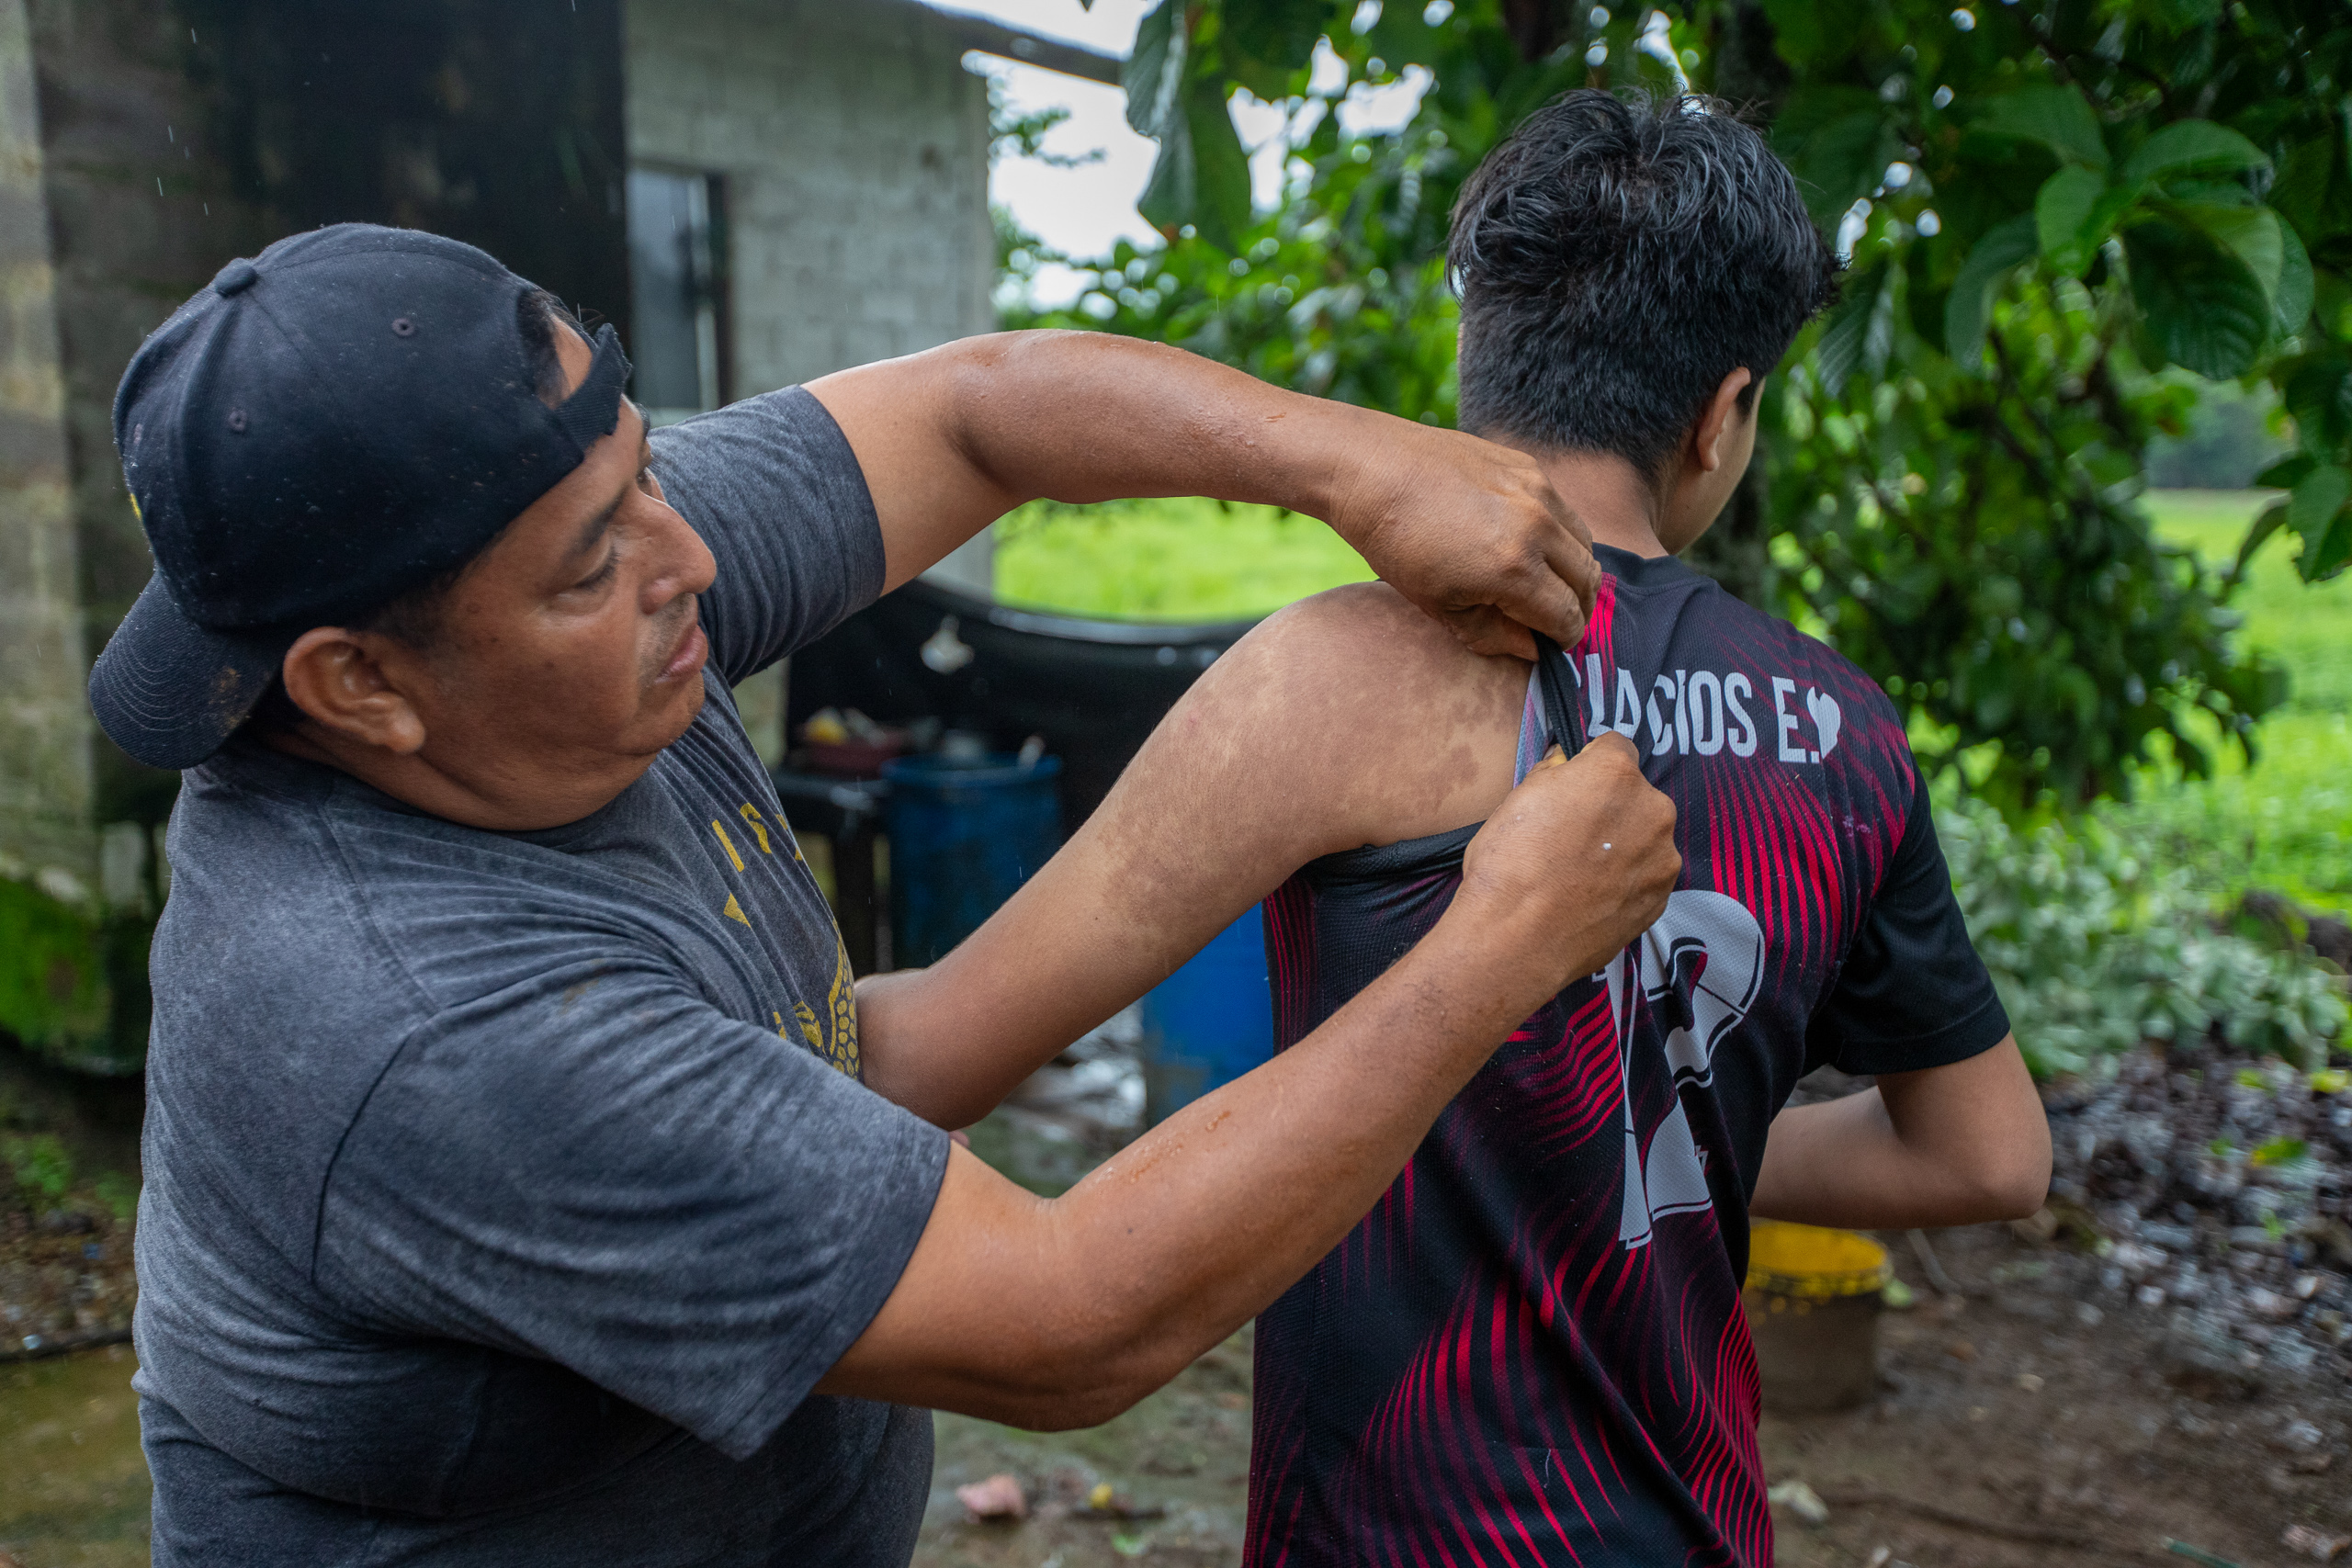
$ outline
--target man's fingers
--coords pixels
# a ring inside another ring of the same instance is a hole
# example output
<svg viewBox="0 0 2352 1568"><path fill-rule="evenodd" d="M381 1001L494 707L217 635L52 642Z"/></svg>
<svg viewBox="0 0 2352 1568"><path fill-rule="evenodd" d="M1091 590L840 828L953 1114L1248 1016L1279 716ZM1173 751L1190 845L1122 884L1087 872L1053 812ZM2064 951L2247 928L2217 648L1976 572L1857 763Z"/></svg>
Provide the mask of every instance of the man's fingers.
<svg viewBox="0 0 2352 1568"><path fill-rule="evenodd" d="M1538 762L1531 768L1529 777L1538 773L1566 765L1566 758L1561 747L1555 742L1544 753Z"/></svg>
<svg viewBox="0 0 2352 1568"><path fill-rule="evenodd" d="M1498 607L1513 621L1544 634L1563 648L1573 648L1583 636L1587 614L1587 597L1597 584L1580 585L1565 572L1574 570L1574 563L1547 560L1529 572L1513 592L1498 601Z"/></svg>
<svg viewBox="0 0 2352 1568"><path fill-rule="evenodd" d="M1480 604L1463 609L1438 610L1437 614L1462 644L1475 653L1489 657L1509 655L1532 663L1535 657L1535 647L1528 628L1493 606Z"/></svg>

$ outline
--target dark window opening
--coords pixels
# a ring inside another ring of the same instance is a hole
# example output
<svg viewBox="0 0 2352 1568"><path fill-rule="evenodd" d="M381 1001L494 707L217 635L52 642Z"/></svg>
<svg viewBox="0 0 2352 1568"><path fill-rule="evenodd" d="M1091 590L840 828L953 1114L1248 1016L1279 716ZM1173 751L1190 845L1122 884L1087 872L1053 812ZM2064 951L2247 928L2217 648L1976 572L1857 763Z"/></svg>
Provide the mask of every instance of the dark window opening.
<svg viewBox="0 0 2352 1568"><path fill-rule="evenodd" d="M628 223L632 288L632 394L654 423L665 423L720 406L728 398L721 181L710 175L640 167L630 170L628 182Z"/></svg>

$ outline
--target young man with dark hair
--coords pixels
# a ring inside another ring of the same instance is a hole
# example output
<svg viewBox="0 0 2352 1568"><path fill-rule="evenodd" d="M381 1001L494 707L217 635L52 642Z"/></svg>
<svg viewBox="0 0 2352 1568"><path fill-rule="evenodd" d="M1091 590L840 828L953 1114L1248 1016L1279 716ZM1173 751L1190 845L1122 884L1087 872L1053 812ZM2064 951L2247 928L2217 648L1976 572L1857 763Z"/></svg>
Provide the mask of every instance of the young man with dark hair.
<svg viewBox="0 0 2352 1568"><path fill-rule="evenodd" d="M1672 559L1713 523L1751 458L1756 385L1831 292L1834 265L1786 170L1723 105L1573 93L1532 115L1470 179L1454 211L1463 423L1533 456L1584 511L1608 577L1586 637L1528 667L1455 648L1378 585L1320 595L1271 619L1216 664L1155 734L1095 818L993 921L932 970L867 982L866 1011L936 1054L916 1107L951 1125L978 1111L1038 1055L1141 992L1262 897L1279 1044L1285 1051L1384 976L1464 891L1464 849L1550 744L1638 746L1645 776L1676 801L1683 874L1661 919L1637 942L1544 1003L1455 1099L1370 1216L1260 1319L1248 1560L1256 1564L1769 1564L1772 1537L1756 1434L1759 1383L1739 1298L1751 1215L1870 1227L1947 1224L2030 1213L2047 1186L2048 1130L1999 1002L1961 923L1921 779L1894 706L1860 670ZM1825 1063L1879 1080L1867 1093L1778 1115L1800 1076Z"/></svg>

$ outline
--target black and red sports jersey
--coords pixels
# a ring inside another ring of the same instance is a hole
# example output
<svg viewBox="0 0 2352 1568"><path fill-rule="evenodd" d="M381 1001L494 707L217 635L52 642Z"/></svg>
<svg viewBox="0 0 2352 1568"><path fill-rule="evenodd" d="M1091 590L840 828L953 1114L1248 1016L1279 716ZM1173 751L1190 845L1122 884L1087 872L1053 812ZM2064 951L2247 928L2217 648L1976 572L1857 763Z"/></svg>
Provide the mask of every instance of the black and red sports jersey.
<svg viewBox="0 0 2352 1568"><path fill-rule="evenodd" d="M1406 1169L1351 1235L1260 1318L1247 1561L1257 1567L1532 1568L1537 1564L1770 1564L1772 1533L1757 1441L1758 1376L1739 1299L1747 1247L1747 1210L1772 1118L1802 1074L1826 1062L1864 1075L1948 1065L1998 1043L2008 1023L1962 925L1918 775L1894 706L1864 673L1815 640L1747 606L1679 562L1600 549L1609 574L1585 639L1566 654L1568 742L1613 728L1636 742L1647 778L1676 800L1684 874L1662 919L1600 974L1574 984L1521 1027L1442 1114ZM1309 1033L1427 932L1457 887L1468 829L1313 862L1266 902L1278 1049ZM1522 777L1549 736L1541 681L1532 680L1518 761Z"/></svg>

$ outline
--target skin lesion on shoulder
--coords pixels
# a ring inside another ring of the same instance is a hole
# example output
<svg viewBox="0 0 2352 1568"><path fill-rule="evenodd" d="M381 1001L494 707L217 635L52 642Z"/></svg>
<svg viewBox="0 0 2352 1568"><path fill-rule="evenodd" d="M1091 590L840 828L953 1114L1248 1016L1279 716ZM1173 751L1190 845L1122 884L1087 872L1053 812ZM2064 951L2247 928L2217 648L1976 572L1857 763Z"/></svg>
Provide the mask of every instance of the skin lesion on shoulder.
<svg viewBox="0 0 2352 1568"><path fill-rule="evenodd" d="M1331 820L1335 849L1396 841L1478 822L1510 789L1530 665L1510 657L1473 654L1439 625L1383 583L1337 588L1299 602L1271 616L1218 661L1195 690L1188 729L1273 760L1294 798L1315 800Z"/></svg>

